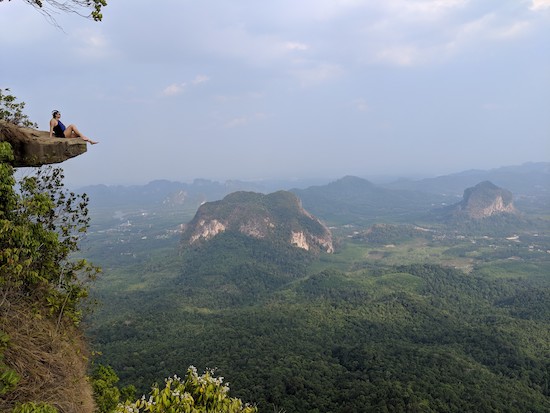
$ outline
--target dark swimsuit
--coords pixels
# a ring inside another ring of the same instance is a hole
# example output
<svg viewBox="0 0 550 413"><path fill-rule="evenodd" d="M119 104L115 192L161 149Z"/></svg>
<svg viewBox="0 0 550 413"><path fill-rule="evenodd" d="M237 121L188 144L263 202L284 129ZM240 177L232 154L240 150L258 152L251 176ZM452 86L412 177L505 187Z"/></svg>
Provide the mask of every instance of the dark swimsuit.
<svg viewBox="0 0 550 413"><path fill-rule="evenodd" d="M58 121L58 123L55 127L54 125L53 131L56 137L64 138L65 137L64 132L66 128L64 124L60 121Z"/></svg>

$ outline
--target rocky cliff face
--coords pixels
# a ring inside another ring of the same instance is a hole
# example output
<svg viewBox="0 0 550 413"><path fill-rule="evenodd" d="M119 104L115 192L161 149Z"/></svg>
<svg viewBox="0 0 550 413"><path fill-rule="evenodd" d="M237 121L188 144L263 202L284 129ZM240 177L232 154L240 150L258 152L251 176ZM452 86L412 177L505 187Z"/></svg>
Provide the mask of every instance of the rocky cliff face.
<svg viewBox="0 0 550 413"><path fill-rule="evenodd" d="M456 216L464 216L473 219L484 219L495 215L508 214L517 214L518 212L513 204L513 196L511 192L495 185L488 181L484 181L471 188L466 189L461 202L452 206L452 214Z"/></svg>
<svg viewBox="0 0 550 413"><path fill-rule="evenodd" d="M14 155L13 165L17 167L28 167L39 166L47 164L59 163L71 158L79 155L87 151L86 142L80 139L50 138L48 131L41 131L29 128L19 127L7 122L0 120L0 142L5 141L11 144Z"/></svg>
<svg viewBox="0 0 550 413"><path fill-rule="evenodd" d="M284 242L309 251L323 251L331 254L333 250L332 235L328 228L317 219L303 209L299 200L294 194L284 191L281 191L266 195L252 192L237 192L230 194L220 201L204 203L198 210L194 218L185 228L183 234L183 245L192 245L208 241L220 233L226 231L236 231L253 238L272 240L276 242Z"/></svg>

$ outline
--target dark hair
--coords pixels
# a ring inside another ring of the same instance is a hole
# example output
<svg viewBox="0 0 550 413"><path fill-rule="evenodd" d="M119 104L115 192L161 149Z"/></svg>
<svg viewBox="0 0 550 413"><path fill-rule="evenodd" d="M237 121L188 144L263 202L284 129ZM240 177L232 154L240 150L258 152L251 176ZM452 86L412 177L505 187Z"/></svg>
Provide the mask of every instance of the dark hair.
<svg viewBox="0 0 550 413"><path fill-rule="evenodd" d="M52 113L52 117L54 117L60 112L57 110L53 110Z"/></svg>

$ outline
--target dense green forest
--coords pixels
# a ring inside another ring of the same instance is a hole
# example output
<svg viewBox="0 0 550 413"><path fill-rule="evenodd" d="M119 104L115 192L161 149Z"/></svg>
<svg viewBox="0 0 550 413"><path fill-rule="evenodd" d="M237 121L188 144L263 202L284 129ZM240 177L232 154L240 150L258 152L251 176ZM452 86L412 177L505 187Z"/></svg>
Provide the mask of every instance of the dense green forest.
<svg viewBox="0 0 550 413"><path fill-rule="evenodd" d="M143 236L124 242L125 248L136 247L132 262L118 266L112 261L94 290L100 305L87 323L92 346L103 354L99 360L114 367L124 385L133 384L143 393L151 384L194 365L200 368L213 368L230 383L234 396L256 403L261 411L312 412L545 412L550 411L550 296L548 240L539 235L520 243L502 239L477 238L431 239L423 232L417 237L408 225L400 236L398 226L386 232L395 245L384 246L383 231L377 231L375 244L358 237L341 240L337 254L314 255L295 248L256 241L236 233L226 233L201 247L182 249L161 239L158 248L138 248ZM91 235L88 255L100 254L99 239Z"/></svg>

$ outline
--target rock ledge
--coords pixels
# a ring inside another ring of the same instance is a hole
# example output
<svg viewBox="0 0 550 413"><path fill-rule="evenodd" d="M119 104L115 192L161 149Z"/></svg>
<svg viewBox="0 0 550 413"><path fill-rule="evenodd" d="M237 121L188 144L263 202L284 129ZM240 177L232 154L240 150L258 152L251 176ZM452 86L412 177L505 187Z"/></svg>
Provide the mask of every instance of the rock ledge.
<svg viewBox="0 0 550 413"><path fill-rule="evenodd" d="M87 145L85 141L81 139L49 138L49 131L42 131L23 127L19 127L4 121L0 119L0 142L5 141L10 143L12 147L14 155L13 165L16 167L34 167L49 164L59 163L87 152Z"/></svg>

